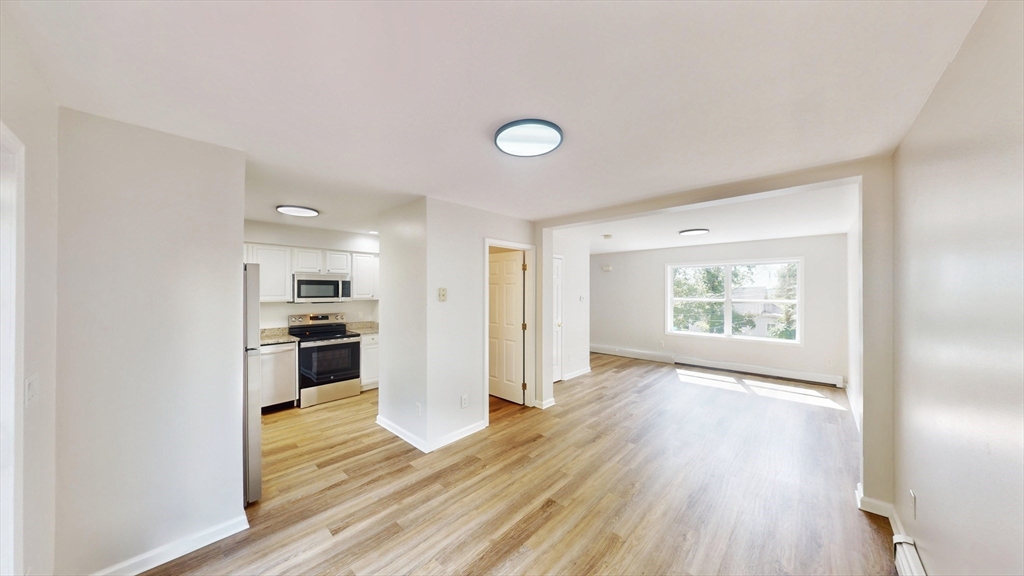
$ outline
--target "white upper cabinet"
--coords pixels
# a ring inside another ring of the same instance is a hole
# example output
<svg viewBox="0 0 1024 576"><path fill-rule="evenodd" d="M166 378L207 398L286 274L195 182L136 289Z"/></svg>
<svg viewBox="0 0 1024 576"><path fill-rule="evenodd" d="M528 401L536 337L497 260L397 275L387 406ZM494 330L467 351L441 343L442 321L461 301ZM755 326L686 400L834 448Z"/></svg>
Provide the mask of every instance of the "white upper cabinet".
<svg viewBox="0 0 1024 576"><path fill-rule="evenodd" d="M357 253L352 255L352 299L376 299L377 295L379 279L379 260L377 256L372 254L359 254Z"/></svg>
<svg viewBox="0 0 1024 576"><path fill-rule="evenodd" d="M350 274L352 270L351 259L351 254L346 252L324 251L326 261L325 272L331 274Z"/></svg>
<svg viewBox="0 0 1024 576"><path fill-rule="evenodd" d="M250 245L249 256L250 262L260 265L260 302L286 302L291 300L291 249L287 247L268 245L255 244Z"/></svg>
<svg viewBox="0 0 1024 576"><path fill-rule="evenodd" d="M322 260L323 252L320 250L301 248L295 248L292 255L293 261L293 271L296 273L320 273L322 270Z"/></svg>

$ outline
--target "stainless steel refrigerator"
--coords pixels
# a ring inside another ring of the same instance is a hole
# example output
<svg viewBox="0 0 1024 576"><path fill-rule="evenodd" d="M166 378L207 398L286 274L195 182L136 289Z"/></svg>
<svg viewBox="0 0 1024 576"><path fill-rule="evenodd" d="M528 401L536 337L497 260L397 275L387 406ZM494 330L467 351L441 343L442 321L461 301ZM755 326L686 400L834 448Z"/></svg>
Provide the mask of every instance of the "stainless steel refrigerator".
<svg viewBox="0 0 1024 576"><path fill-rule="evenodd" d="M262 469L261 444L261 378L260 355L260 311L259 264L244 264L244 307L243 322L244 328L243 343L244 365L243 392L243 460L244 496L246 505L261 499Z"/></svg>

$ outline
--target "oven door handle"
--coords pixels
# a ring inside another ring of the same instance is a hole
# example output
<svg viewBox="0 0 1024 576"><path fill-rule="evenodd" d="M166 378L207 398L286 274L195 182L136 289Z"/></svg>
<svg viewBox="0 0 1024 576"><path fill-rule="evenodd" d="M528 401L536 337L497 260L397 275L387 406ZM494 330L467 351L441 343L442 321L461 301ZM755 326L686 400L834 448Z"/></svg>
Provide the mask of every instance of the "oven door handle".
<svg viewBox="0 0 1024 576"><path fill-rule="evenodd" d="M361 337L356 337L354 338L349 338L325 340L308 342L300 342L299 347L302 348L308 348L340 344L361 342Z"/></svg>

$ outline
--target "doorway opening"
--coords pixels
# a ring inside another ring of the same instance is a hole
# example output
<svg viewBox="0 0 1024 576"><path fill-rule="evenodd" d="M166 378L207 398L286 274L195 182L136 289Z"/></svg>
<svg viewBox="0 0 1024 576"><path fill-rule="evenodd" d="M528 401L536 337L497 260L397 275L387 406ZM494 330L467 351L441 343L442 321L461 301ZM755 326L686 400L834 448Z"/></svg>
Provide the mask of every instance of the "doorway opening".
<svg viewBox="0 0 1024 576"><path fill-rule="evenodd" d="M558 382L563 380L563 334L562 330L563 320L563 290L564 260L563 256L555 254L553 258L552 276L553 290L552 294L553 314L553 341L552 382Z"/></svg>
<svg viewBox="0 0 1024 576"><path fill-rule="evenodd" d="M22 573L23 495L23 441L24 403L19 384L23 378L23 285L24 144L0 122L0 574Z"/></svg>
<svg viewBox="0 0 1024 576"><path fill-rule="evenodd" d="M485 244L486 279L485 284L485 394L526 406L535 406L535 317L535 251L533 246L488 239Z"/></svg>

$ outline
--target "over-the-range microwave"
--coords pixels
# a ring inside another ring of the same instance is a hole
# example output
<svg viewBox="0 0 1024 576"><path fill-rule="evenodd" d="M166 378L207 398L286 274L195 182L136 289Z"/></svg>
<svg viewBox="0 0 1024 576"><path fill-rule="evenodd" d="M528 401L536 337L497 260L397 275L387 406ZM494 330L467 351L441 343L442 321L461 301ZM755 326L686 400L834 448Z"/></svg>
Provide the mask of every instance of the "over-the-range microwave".
<svg viewBox="0 0 1024 576"><path fill-rule="evenodd" d="M351 285L350 276L346 274L293 274L293 303L320 303L341 302L351 299Z"/></svg>

